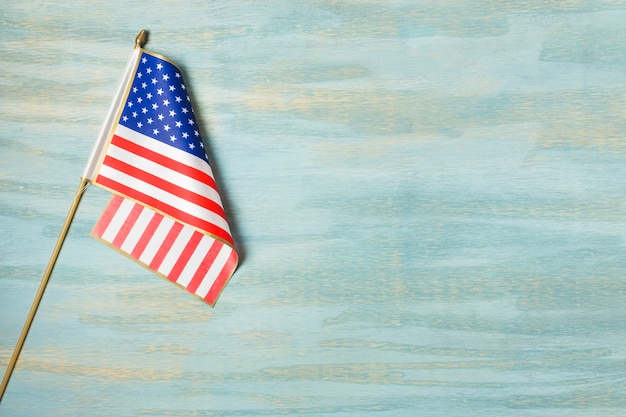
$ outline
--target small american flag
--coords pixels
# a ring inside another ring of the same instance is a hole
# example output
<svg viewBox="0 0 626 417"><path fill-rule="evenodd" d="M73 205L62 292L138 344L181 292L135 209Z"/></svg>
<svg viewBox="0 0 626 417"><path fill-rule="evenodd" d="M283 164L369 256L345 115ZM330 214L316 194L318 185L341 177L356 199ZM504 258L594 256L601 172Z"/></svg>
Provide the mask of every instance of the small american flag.
<svg viewBox="0 0 626 417"><path fill-rule="evenodd" d="M93 235L151 270L184 288L213 306L237 266L238 258L222 204L181 72L174 64L163 57L141 49L129 80L105 145L91 183L114 192L114 196L92 231Z"/></svg>

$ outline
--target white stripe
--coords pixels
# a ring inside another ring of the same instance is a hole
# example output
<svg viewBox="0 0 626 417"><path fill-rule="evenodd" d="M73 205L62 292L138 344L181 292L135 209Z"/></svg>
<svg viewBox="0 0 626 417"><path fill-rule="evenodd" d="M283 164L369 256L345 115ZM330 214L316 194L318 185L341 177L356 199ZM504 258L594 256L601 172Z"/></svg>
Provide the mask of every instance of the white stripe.
<svg viewBox="0 0 626 417"><path fill-rule="evenodd" d="M151 160L135 154L112 144L108 150L107 154L134 167L165 180L180 187L206 197L211 200L222 206L221 200L217 191L212 187L187 175L182 174L161 164L154 162Z"/></svg>
<svg viewBox="0 0 626 417"><path fill-rule="evenodd" d="M122 227L125 221L135 204L134 202L126 199L124 199L112 218L111 221L102 235L101 238L107 242L112 243Z"/></svg>
<svg viewBox="0 0 626 417"><path fill-rule="evenodd" d="M204 299L211 288L217 277L224 267L233 249L227 245L223 245L223 246L219 253L216 257L200 285L197 289L195 293Z"/></svg>
<svg viewBox="0 0 626 417"><path fill-rule="evenodd" d="M184 226L179 233L174 242L169 249L166 255L161 264L157 270L166 276L168 276L182 253L190 238L195 231L192 227Z"/></svg>
<svg viewBox="0 0 626 417"><path fill-rule="evenodd" d="M175 222L170 218L164 217L160 223L145 249L139 258L139 260L147 265L152 261L158 250L161 246L169 231Z"/></svg>
<svg viewBox="0 0 626 417"><path fill-rule="evenodd" d="M185 287L189 284L194 275L200 266L202 261L215 241L216 240L205 235L204 234L196 249L188 261L180 275L178 279L177 278L177 283Z"/></svg>
<svg viewBox="0 0 626 417"><path fill-rule="evenodd" d="M93 178L96 166L101 157L110 132L116 120L121 103L124 98L130 83L141 51L139 48L135 48L127 64L113 99L109 107L107 115L92 149L91 153L83 173L82 178L91 180Z"/></svg>
<svg viewBox="0 0 626 417"><path fill-rule="evenodd" d="M145 148L149 149L176 161L197 169L208 174L214 179L211 168L206 161L194 155L142 134L119 124L116 128L115 134L124 138Z"/></svg>
<svg viewBox="0 0 626 417"><path fill-rule="evenodd" d="M227 222L224 218L205 208L177 196L122 172L103 165L100 170L99 174L110 179L123 184L140 192L150 196L160 201L186 213L211 223L224 230L230 234Z"/></svg>
<svg viewBox="0 0 626 417"><path fill-rule="evenodd" d="M136 221L120 248L122 250L129 254L133 251L137 243L144 233L146 228L149 224L155 213L154 211L147 208L143 207L142 211L136 220Z"/></svg>

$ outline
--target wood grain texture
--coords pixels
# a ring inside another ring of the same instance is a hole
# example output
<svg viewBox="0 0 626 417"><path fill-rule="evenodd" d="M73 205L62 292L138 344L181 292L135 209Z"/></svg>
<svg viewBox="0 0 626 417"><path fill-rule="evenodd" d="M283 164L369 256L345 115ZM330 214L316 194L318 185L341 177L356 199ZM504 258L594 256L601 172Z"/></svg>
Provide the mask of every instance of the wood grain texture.
<svg viewBox="0 0 626 417"><path fill-rule="evenodd" d="M88 155L139 29L150 30L148 48L177 62L184 70L243 262L213 310L87 236L107 200L107 193L91 187L85 196L0 409L1 416L460 416L616 416L626 411L626 181L626 29L626 3L618 1L330 1L155 1L148 4L123 1L5 1L0 6L0 233L0 360L7 364Z"/></svg>

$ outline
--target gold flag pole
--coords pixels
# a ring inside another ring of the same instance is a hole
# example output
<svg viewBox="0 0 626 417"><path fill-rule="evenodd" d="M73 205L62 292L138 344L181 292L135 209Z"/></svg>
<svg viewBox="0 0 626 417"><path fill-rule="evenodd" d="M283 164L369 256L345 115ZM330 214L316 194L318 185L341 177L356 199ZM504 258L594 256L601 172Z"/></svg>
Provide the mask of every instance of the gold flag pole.
<svg viewBox="0 0 626 417"><path fill-rule="evenodd" d="M64 242L75 214L85 190L89 183L89 179L81 178L81 181L54 248L47 267L44 273L39 287L27 318L4 375L0 389L0 401L1 401L11 376L16 364L40 303Z"/></svg>
<svg viewBox="0 0 626 417"><path fill-rule="evenodd" d="M68 232L82 197L86 189L89 184L94 171L95 164L101 152L101 148L111 126L113 116L117 110L123 93L123 88L128 81L131 71L138 56L138 52L147 41L148 33L146 30L141 30L135 40L135 49L127 66L112 104L104 124L95 145L84 172L81 177L81 181L54 248L27 318L4 375L0 389L0 402L4 394L29 331L51 275Z"/></svg>
<svg viewBox="0 0 626 417"><path fill-rule="evenodd" d="M142 48L145 44L147 41L148 36L148 32L144 29L142 29L135 39L135 47L138 48Z"/></svg>

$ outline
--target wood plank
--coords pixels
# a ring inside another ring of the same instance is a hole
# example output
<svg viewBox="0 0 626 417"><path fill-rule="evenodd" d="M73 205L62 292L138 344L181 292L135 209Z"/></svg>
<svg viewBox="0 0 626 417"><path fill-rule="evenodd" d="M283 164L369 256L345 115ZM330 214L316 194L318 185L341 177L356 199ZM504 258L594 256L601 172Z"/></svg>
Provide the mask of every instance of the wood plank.
<svg viewBox="0 0 626 417"><path fill-rule="evenodd" d="M626 149L624 131L626 40L624 4L600 2L479 2L245 1L127 3L119 0L100 3L79 0L66 4L46 0L33 2L7 1L0 8L0 54L4 66L0 79L0 270L0 363L7 364L90 150L139 29L150 30L148 48L173 60L183 68L243 262L213 309L87 236L106 203L108 193L91 187L86 194L0 409L6 416L254 416L265 415L416 416L614 416L626 409L625 255Z"/></svg>

